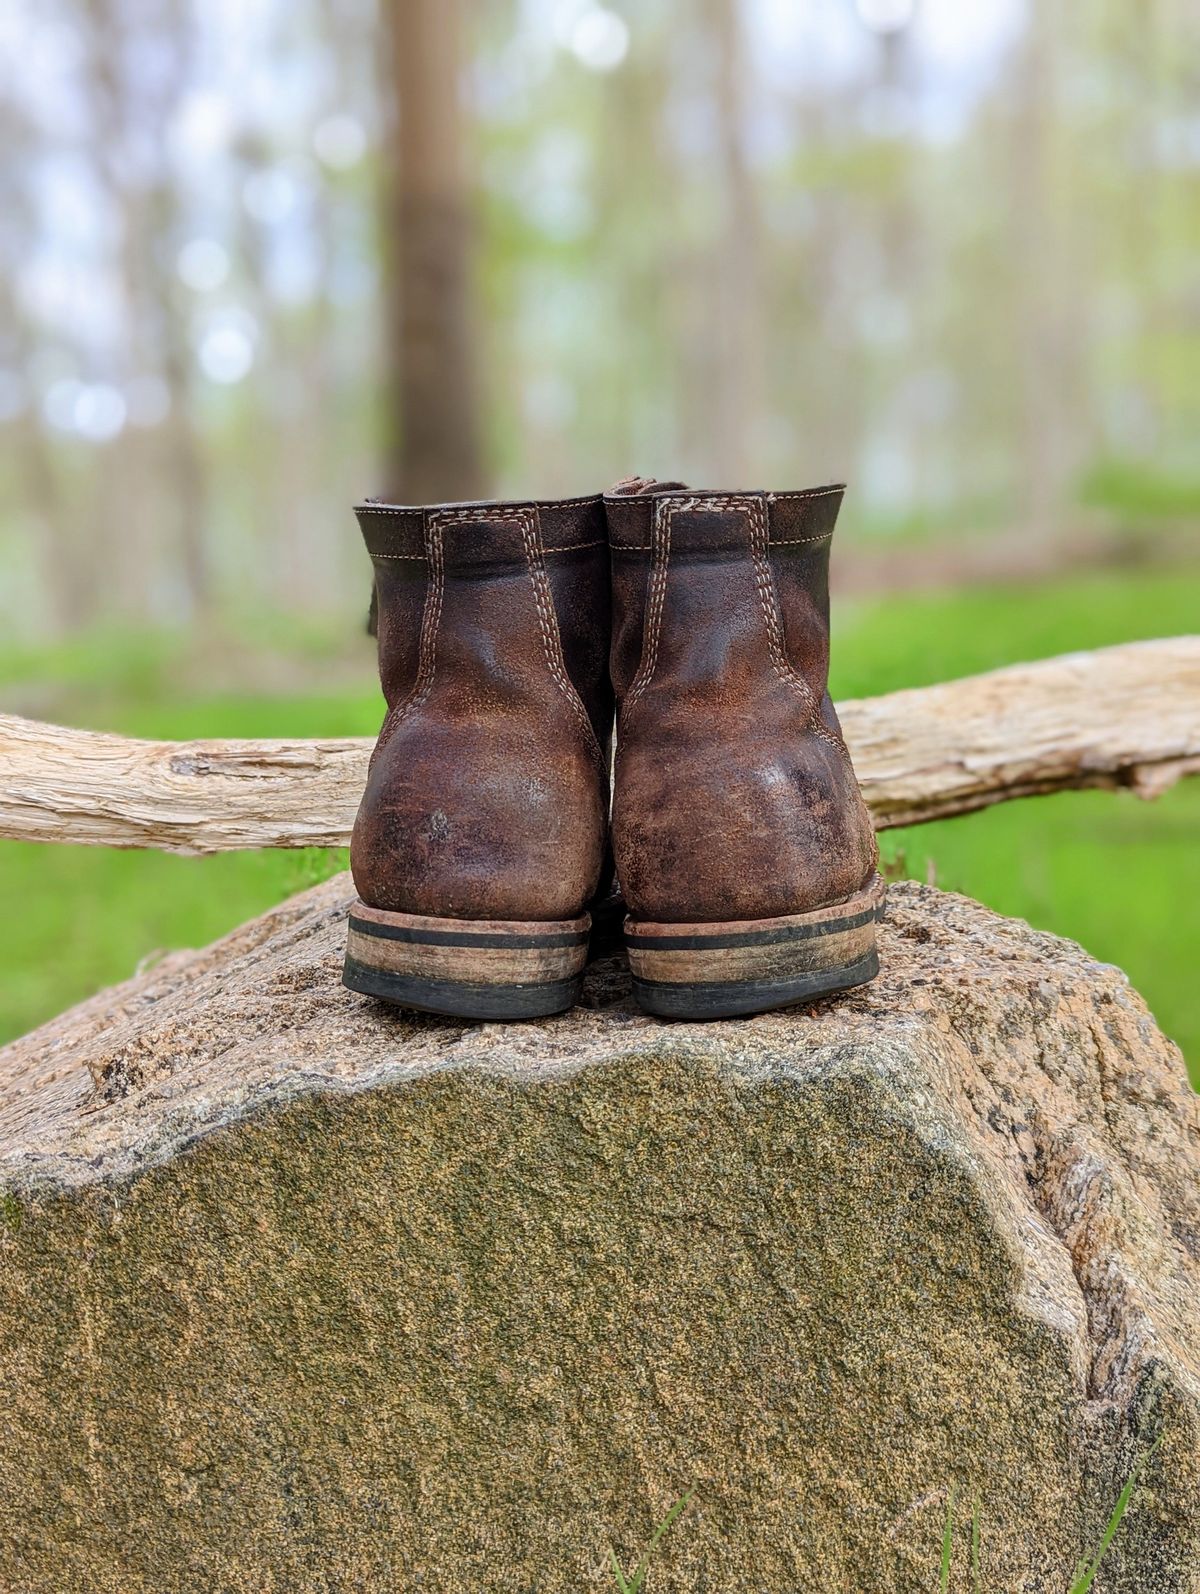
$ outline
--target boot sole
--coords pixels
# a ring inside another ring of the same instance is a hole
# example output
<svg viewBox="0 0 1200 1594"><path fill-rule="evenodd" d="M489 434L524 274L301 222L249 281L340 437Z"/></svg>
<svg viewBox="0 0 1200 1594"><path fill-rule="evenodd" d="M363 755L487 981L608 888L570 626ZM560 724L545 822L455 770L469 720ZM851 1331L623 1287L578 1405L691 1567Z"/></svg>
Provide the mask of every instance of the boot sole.
<svg viewBox="0 0 1200 1594"><path fill-rule="evenodd" d="M626 939L636 999L645 1012L668 1018L699 1020L746 1015L805 1001L869 982L879 970L875 928L884 911L887 886L879 875L847 901L803 914L771 919L717 923L654 923L630 918L626 923Z"/></svg>
<svg viewBox="0 0 1200 1594"><path fill-rule="evenodd" d="M511 1021L550 1016L567 1010L578 998L588 951L589 915L566 921L470 921L412 915L375 909L359 901L350 910L342 983L351 990L415 1010L483 1021Z"/></svg>

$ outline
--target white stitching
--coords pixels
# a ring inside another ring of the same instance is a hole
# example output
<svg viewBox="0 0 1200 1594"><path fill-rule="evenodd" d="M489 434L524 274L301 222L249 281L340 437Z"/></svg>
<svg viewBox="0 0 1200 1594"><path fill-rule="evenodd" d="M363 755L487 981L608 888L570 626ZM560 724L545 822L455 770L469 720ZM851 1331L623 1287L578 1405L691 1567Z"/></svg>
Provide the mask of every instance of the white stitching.
<svg viewBox="0 0 1200 1594"><path fill-rule="evenodd" d="M670 546L669 522L676 512L738 510L747 514L756 584L765 624L772 669L781 683L798 692L807 708L804 728L833 747L850 768L849 754L843 742L827 729L820 717L820 702L805 678L795 670L787 656L769 559L770 531L766 499L756 496L725 495L658 500L656 504L653 551L655 558L645 624L642 663L627 695L621 717L625 719L648 686L656 668ZM826 492L791 496L829 496ZM798 539L796 541L818 541L824 538Z"/></svg>
<svg viewBox="0 0 1200 1594"><path fill-rule="evenodd" d="M769 524L765 505L759 500L751 512L752 550L756 568L761 574L760 590L767 622L773 664L780 679L796 688L809 706L807 729L833 749L845 768L853 790L859 789L856 775L845 741L826 727L821 717L821 702L801 673L796 670L787 654L775 583L770 563ZM872 828L872 845L876 864L879 856L878 843ZM832 496L839 488L808 496ZM804 541L818 541L824 538L811 538Z"/></svg>
<svg viewBox="0 0 1200 1594"><path fill-rule="evenodd" d="M606 539L596 539L596 540L575 545L542 545L541 550L542 554L565 552L573 552L605 545Z"/></svg>
<svg viewBox="0 0 1200 1594"><path fill-rule="evenodd" d="M644 631L642 662L626 697L621 716L625 721L644 693L656 670L670 556L670 520L680 512L748 508L750 500L728 495L708 495L680 498L655 498L654 520L652 524L654 561Z"/></svg>
<svg viewBox="0 0 1200 1594"><path fill-rule="evenodd" d="M820 718L820 701L803 675L796 670L786 652L774 580L769 561L769 523L765 504L760 500L750 500L745 505L750 523L752 556L756 573L756 581L764 614L773 669L780 681L796 690L807 705L808 711L805 728L833 748L849 765L849 756L843 742L829 731Z"/></svg>
<svg viewBox="0 0 1200 1594"><path fill-rule="evenodd" d="M444 593L444 570L441 525L437 517L430 515L427 524L426 541L430 575L430 584L423 611L418 653L418 666L411 693L394 706L385 719L371 761L373 763L397 728L413 709L421 706L429 697L435 676L437 651L436 646Z"/></svg>
<svg viewBox="0 0 1200 1594"><path fill-rule="evenodd" d="M670 519L683 504L694 500L657 500L652 527L652 565L643 631L642 660L622 707L621 719L626 722L633 709L644 693L656 669L670 554ZM618 752L620 748L620 736L618 730Z"/></svg>
<svg viewBox="0 0 1200 1594"><path fill-rule="evenodd" d="M808 544L824 541L832 536L834 532L830 531L813 537L790 539L772 539L769 543L770 548ZM610 544L614 552L637 551L652 551L653 544L627 544L614 542Z"/></svg>
<svg viewBox="0 0 1200 1594"><path fill-rule="evenodd" d="M602 495L593 494L559 500L533 501L527 505L477 504L440 509L435 506L429 507L428 514L442 518L452 515L481 520L510 517L514 511L527 512L532 509L568 507L602 502ZM424 506L363 503L354 506L354 514L395 515L408 515L420 517L425 511Z"/></svg>
<svg viewBox="0 0 1200 1594"><path fill-rule="evenodd" d="M430 513L430 524L486 524L497 521L515 521L520 528L527 572L531 582L546 661L552 678L565 697L583 732L589 752L601 769L605 769L605 761L588 713L566 670L552 589L541 558L539 510L537 506L507 505L482 509L476 506ZM438 541L439 564L441 559L440 535Z"/></svg>
<svg viewBox="0 0 1200 1594"><path fill-rule="evenodd" d="M536 605L546 661L552 677L565 697L584 734L586 745L600 769L605 770L605 761L588 713L566 670L552 589L545 570L540 541L540 515L535 508L514 516L519 522L525 551L527 567Z"/></svg>
<svg viewBox="0 0 1200 1594"><path fill-rule="evenodd" d="M543 546L541 550L543 554L564 553L571 553L604 545L604 539L599 539L593 541L575 545L565 545ZM425 560L427 556L423 553L391 553L377 552L370 555L373 559L396 560Z"/></svg>
<svg viewBox="0 0 1200 1594"><path fill-rule="evenodd" d="M770 491L758 494L730 494L680 493L673 491L658 493L650 492L636 495L606 494L604 500L624 504L647 502L667 502L674 498L678 501L690 501L699 504L743 504L753 497L772 502L802 501L845 494L845 484L830 484L819 488L780 492Z"/></svg>

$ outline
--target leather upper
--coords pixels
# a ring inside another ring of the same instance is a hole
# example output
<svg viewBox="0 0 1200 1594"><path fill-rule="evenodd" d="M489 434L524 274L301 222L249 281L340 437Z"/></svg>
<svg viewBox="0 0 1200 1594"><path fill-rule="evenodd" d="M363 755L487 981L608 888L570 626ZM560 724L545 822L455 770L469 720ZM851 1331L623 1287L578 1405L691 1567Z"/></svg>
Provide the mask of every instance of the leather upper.
<svg viewBox="0 0 1200 1594"><path fill-rule="evenodd" d="M578 917L598 888L605 863L612 697L607 670L610 627L608 550L602 499L594 497L553 502L490 503L409 508L366 503L356 511L375 569L380 675L388 710L374 754L351 845L351 870L362 901L387 911L472 919L556 920Z"/></svg>
<svg viewBox="0 0 1200 1594"><path fill-rule="evenodd" d="M611 674L619 708L612 840L623 893L634 916L662 922L719 922L791 915L843 900L865 884L877 866L877 845L827 689L829 650L828 567L830 540L844 489L838 485L796 493L698 493L634 481L605 498L614 590Z"/></svg>

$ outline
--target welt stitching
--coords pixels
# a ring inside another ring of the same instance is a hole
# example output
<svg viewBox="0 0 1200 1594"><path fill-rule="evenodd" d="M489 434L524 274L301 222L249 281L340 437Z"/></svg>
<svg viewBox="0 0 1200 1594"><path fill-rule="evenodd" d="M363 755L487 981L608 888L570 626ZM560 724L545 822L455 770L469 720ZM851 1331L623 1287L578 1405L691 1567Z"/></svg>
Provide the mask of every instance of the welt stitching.
<svg viewBox="0 0 1200 1594"><path fill-rule="evenodd" d="M513 515L519 522L546 660L552 677L567 701L582 730L590 753L603 769L604 761L590 718L566 670L562 649L561 634L556 621L553 594L544 566L540 541L540 527L537 509Z"/></svg>
<svg viewBox="0 0 1200 1594"><path fill-rule="evenodd" d="M775 501L799 501L840 495L844 493L844 487L839 485L820 489L777 493L773 493L769 496Z"/></svg>

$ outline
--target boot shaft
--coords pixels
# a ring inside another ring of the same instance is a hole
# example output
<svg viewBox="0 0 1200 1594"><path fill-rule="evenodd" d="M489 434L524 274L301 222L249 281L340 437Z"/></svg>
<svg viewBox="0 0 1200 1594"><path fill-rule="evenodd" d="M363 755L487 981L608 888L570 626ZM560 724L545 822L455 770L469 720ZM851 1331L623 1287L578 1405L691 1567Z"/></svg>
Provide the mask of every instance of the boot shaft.
<svg viewBox="0 0 1200 1594"><path fill-rule="evenodd" d="M360 899L350 917L344 980L353 990L471 1018L532 1017L560 1011L577 998L596 891L610 875L607 756L615 691L621 719L611 837L630 915L627 943L638 997L651 1011L691 1018L754 1011L857 984L875 973L874 924L883 902L872 831L829 698L828 551L841 488L778 495L701 493L636 480L603 499L403 508L367 503L357 513L375 568L380 674L388 706L352 837L351 866Z"/></svg>
<svg viewBox="0 0 1200 1594"><path fill-rule="evenodd" d="M613 632L610 668L619 707L613 837L618 877L635 918L672 923L758 920L796 915L848 899L871 879L877 858L872 826L859 792L828 691L829 645L828 565L831 536L844 489L837 485L795 493L697 493L639 482L606 498L613 577Z"/></svg>
<svg viewBox="0 0 1200 1594"><path fill-rule="evenodd" d="M612 702L607 666L610 625L608 558L602 499L595 497L557 502L490 503L406 508L367 503L356 511L376 573L380 675L388 710L375 750L351 845L351 871L364 904L385 913L505 921L568 921L583 914L604 869Z"/></svg>
<svg viewBox="0 0 1200 1594"><path fill-rule="evenodd" d="M638 677L681 671L694 691L707 686L718 698L740 674L767 666L796 672L818 704L827 693L829 658L829 558L832 536L845 487L836 485L793 493L696 493L646 482L634 493L617 492L606 499L611 556L614 611L610 669L618 701L623 702Z"/></svg>
<svg viewBox="0 0 1200 1594"><path fill-rule="evenodd" d="M380 679L390 712L424 689L440 672L485 703L498 692L513 692L523 683L540 692L548 672L568 699L574 693L583 704L596 742L605 747L611 729L612 697L607 671L610 633L610 588L603 500L593 496L571 500L408 507L366 502L355 510L374 567Z"/></svg>

